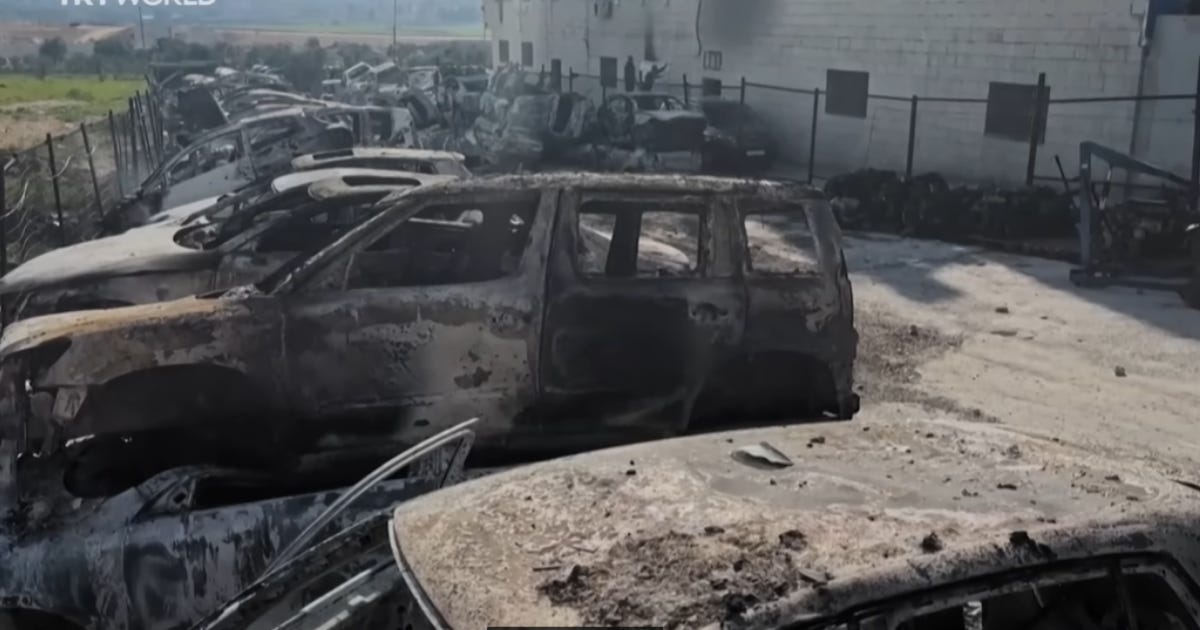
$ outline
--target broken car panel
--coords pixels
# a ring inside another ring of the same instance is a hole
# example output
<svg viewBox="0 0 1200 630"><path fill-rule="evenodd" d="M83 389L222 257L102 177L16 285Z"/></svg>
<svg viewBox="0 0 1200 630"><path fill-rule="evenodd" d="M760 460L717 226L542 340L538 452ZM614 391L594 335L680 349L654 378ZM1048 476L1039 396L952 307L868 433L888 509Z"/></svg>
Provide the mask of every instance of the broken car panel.
<svg viewBox="0 0 1200 630"><path fill-rule="evenodd" d="M271 192L250 197L236 195L189 213L185 219L157 221L124 233L54 250L28 261L0 279L0 294L17 296L16 320L42 314L164 301L255 282L291 258L364 215L362 209L398 189L447 180L445 176L370 169L323 169L283 175L273 182ZM311 186L329 178L347 184L335 195L313 197Z"/></svg>
<svg viewBox="0 0 1200 630"><path fill-rule="evenodd" d="M500 454L573 450L676 433L716 419L717 410L734 410L742 419L783 412L788 419L825 412L848 418L858 409L851 376L856 347L850 287L828 205L815 190L789 184L704 178L563 174L456 181L414 188L382 203L383 210L314 255L297 257L254 286L228 293L135 307L49 316L18 322L6 330L1 348L11 401L3 426L50 437L46 449L80 434L132 435L114 450L130 458L143 432L223 436L232 423L248 443L269 443L280 459L311 452L354 453L413 443L445 427L446 418L481 417L477 448ZM779 215L794 226L785 270L759 274L746 255L761 239L746 240L742 218L757 213ZM29 378L36 401L11 383Z"/></svg>

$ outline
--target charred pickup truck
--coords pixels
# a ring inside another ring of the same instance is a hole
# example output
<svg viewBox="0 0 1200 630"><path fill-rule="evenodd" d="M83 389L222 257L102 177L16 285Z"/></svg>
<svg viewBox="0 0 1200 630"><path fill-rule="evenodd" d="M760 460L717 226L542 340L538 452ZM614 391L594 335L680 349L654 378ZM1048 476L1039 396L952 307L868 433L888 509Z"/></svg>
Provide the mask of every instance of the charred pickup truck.
<svg viewBox="0 0 1200 630"><path fill-rule="evenodd" d="M32 259L0 278L0 294L14 299L16 320L45 314L158 302L253 283L289 260L355 225L380 199L403 188L447 181L452 177L385 170L357 168L336 168L297 172L276 178L270 190L248 198L235 194L182 217L172 211L163 219L119 234L53 250Z"/></svg>
<svg viewBox="0 0 1200 630"><path fill-rule="evenodd" d="M380 202L384 208L316 253L293 259L254 286L157 304L45 316L16 322L0 338L0 430L53 453L64 441L94 434L92 454L114 468L102 478L137 480L148 457L170 467L228 454L230 441L262 447L248 460L258 465L303 466L308 455L360 457L422 440L454 418L481 417L475 450L504 458L577 450L683 432L734 420L833 416L850 419L859 407L851 377L857 348L852 295L837 224L820 192L797 184L715 178L561 173L461 180L413 188ZM22 449L7 454L10 467Z"/></svg>

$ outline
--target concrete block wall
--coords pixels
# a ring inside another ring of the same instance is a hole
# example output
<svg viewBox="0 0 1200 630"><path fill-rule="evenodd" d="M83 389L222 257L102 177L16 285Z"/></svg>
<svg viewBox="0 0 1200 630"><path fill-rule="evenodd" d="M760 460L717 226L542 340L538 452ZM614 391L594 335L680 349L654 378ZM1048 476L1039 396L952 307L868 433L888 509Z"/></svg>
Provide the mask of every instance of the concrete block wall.
<svg viewBox="0 0 1200 630"><path fill-rule="evenodd" d="M718 78L731 86L743 77L752 82L824 90L827 69L869 71L871 94L987 98L989 81L1036 84L1038 72L1046 72L1052 98L1137 94L1142 50L1140 39L1146 0L692 0L614 0L611 18L596 14L605 0L483 0L494 38L509 38L513 59L519 59L520 41L534 41L535 68L556 58L577 71L598 75L601 56L642 60L648 49L671 66L667 81L678 82L684 73L697 85L702 77ZM955 179L1009 183L1023 180L1029 143L983 136L985 104L922 103L919 109L915 171L937 170ZM909 103L872 99L863 119L819 113L817 142L818 174L830 174L867 166L903 170L908 136ZM1066 169L1074 170L1079 141L1096 140L1124 150L1132 143L1134 104L1052 106L1045 145L1041 149L1037 173L1055 176L1054 154L1062 156ZM812 97L750 88L746 99L773 123L784 141L786 158L807 161ZM724 62L720 70L703 69L703 51L721 51ZM504 3L504 24L492 21Z"/></svg>

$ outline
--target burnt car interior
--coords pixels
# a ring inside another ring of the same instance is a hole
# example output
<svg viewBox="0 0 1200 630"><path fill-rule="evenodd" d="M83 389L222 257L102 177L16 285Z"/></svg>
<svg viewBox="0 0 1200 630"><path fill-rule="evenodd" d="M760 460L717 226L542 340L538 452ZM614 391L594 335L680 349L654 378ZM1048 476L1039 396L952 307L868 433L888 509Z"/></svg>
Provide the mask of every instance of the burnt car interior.
<svg viewBox="0 0 1200 630"><path fill-rule="evenodd" d="M539 197L535 194L519 201L436 204L423 209L420 213L375 241L369 248L355 256L348 273L345 288L387 288L469 283L493 280L513 273L527 244Z"/></svg>
<svg viewBox="0 0 1200 630"><path fill-rule="evenodd" d="M1195 601L1172 570L1166 566L1143 563L1128 566L1114 560L1108 568L1096 567L1102 562L1088 563L1076 570L1031 571L1028 576L1018 580L995 579L991 588L962 588L950 593L931 593L855 614L852 622L822 626L829 630L860 628L864 630L1133 630L1198 630L1189 609L1195 610Z"/></svg>

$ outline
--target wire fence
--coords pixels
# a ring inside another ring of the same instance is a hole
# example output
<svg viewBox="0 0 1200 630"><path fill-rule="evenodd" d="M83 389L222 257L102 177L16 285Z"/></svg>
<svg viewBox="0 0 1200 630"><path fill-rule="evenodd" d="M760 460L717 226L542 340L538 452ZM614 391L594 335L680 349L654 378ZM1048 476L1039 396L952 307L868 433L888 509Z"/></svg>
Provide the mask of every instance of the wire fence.
<svg viewBox="0 0 1200 630"><path fill-rule="evenodd" d="M1062 153L1074 159L1081 140L1095 140L1096 131L1129 130L1139 114L1153 124L1162 123L1169 133L1183 133L1192 138L1192 145L1200 147L1200 76L1196 93L1051 98L1044 73L1032 92L1031 103L1007 103L1027 129L1025 137L1000 137L986 133L989 104L988 97L976 96L866 94L866 112L859 116L829 115L827 90L817 87L809 89L755 82L743 78L736 84L690 80L686 74L675 81L657 82L653 91L672 94L691 104L714 96L751 105L770 125L772 134L786 150L784 156L801 168L802 177L810 183L864 167L894 170L909 178L920 172L947 172L974 181L996 180L1023 181L1026 186L1076 179L1059 170L1055 157ZM561 79L562 88L602 101L610 94L627 91L628 84L621 78L606 85L601 76L583 73L567 68ZM1200 154L1190 159L1191 203L1196 206L1200 176ZM962 155L979 154L980 159L964 160Z"/></svg>
<svg viewBox="0 0 1200 630"><path fill-rule="evenodd" d="M129 108L79 125L75 131L56 137L48 135L43 142L27 149L9 154L0 153L0 276L29 259L56 248L96 238L103 232L106 216L163 157L160 111L147 94L140 93L129 99Z"/></svg>

